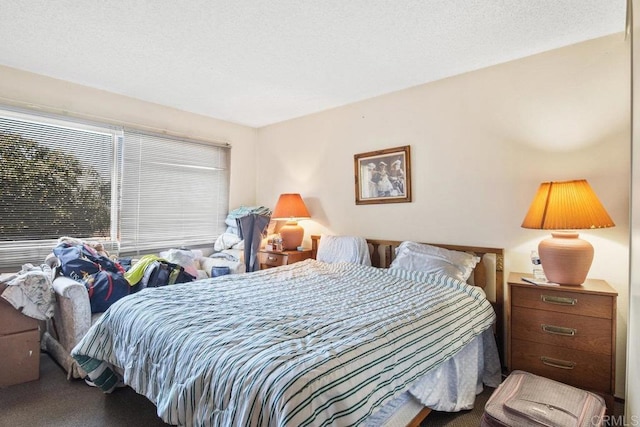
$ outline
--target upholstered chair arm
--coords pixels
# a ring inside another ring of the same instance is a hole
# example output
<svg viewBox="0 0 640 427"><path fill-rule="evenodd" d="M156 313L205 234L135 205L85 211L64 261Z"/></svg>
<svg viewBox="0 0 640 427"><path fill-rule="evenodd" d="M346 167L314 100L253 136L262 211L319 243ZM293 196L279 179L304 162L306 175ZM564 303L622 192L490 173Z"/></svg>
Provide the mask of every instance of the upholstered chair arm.
<svg viewBox="0 0 640 427"><path fill-rule="evenodd" d="M60 276L53 281L53 287L57 295L57 305L56 312L54 316L54 326L60 343L66 351L70 352L73 348L87 332L91 325L91 310L89 298L87 290L83 284L75 281L67 277Z"/></svg>

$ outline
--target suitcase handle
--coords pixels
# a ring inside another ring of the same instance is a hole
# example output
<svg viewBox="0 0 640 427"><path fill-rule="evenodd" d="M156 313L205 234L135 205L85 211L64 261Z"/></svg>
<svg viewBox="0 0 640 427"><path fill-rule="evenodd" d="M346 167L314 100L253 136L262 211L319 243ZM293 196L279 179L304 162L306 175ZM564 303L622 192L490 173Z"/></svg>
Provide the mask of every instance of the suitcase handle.
<svg viewBox="0 0 640 427"><path fill-rule="evenodd" d="M577 299L575 298L560 297L556 296L545 295L541 295L541 300L546 303L562 305L569 305L573 306L577 304Z"/></svg>
<svg viewBox="0 0 640 427"><path fill-rule="evenodd" d="M576 364L575 362L567 361L551 358L545 356L541 356L540 358L543 364L553 367L562 369L571 370L575 368Z"/></svg>
<svg viewBox="0 0 640 427"><path fill-rule="evenodd" d="M577 329L557 326L551 325L541 324L541 327L543 331L547 333L565 336L575 336L577 333Z"/></svg>

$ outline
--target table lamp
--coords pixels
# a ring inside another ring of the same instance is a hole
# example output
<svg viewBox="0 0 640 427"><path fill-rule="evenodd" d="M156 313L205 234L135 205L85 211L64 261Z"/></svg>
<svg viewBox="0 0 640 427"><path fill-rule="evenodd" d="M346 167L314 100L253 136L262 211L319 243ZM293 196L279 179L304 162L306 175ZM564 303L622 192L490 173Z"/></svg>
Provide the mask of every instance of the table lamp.
<svg viewBox="0 0 640 427"><path fill-rule="evenodd" d="M584 283L592 262L594 253L593 246L588 242L579 238L579 233L567 230L605 228L616 226L585 179L560 182L543 182L537 192L522 224L522 228L557 230L564 230L552 232L552 237L539 242L538 251L543 270L548 281L559 284L576 286Z"/></svg>
<svg viewBox="0 0 640 427"><path fill-rule="evenodd" d="M286 224L280 228L279 232L283 241L283 250L295 250L301 245L304 234L304 229L297 224L297 220L311 217L300 195L296 193L286 193L280 195L272 214L271 218L275 220L287 220Z"/></svg>

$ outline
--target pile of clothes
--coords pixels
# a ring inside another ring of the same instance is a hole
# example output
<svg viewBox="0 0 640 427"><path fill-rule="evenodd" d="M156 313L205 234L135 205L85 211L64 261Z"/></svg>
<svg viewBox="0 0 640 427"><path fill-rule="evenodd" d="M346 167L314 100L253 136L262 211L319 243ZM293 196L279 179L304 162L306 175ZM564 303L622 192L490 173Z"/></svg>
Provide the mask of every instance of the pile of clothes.
<svg viewBox="0 0 640 427"><path fill-rule="evenodd" d="M53 316L55 307L55 293L52 286L53 271L50 265L44 264L37 266L30 264L25 264L20 271L14 274L4 275L0 280L0 289L4 288L0 296L25 315L40 320L45 320L49 319Z"/></svg>
<svg viewBox="0 0 640 427"><path fill-rule="evenodd" d="M239 236L241 232L238 225L237 220L243 217L250 215L256 215L265 216L270 218L272 213L271 209L263 206L258 206L250 207L240 206L240 207L230 211L225 219L225 223L227 226L226 232L234 235Z"/></svg>
<svg viewBox="0 0 640 427"><path fill-rule="evenodd" d="M225 220L227 227L226 231L218 237L214 245L214 253L202 261L203 267L214 276L214 269L228 269L227 273L239 273L255 271L258 267L256 254L260 247L262 238L269 224L272 210L263 206L246 207L242 206L229 212Z"/></svg>
<svg viewBox="0 0 640 427"><path fill-rule="evenodd" d="M89 294L92 313L100 313L106 311L113 303L126 296L148 287L157 287L193 281L196 277L195 267L192 274L187 270L194 262L193 256L189 250L178 250L159 255L144 255L137 263L132 266L120 259L110 256L99 242L87 242L71 237L62 237L48 259L50 264L56 266L61 274L85 285ZM163 255L167 256L170 260L166 259Z"/></svg>

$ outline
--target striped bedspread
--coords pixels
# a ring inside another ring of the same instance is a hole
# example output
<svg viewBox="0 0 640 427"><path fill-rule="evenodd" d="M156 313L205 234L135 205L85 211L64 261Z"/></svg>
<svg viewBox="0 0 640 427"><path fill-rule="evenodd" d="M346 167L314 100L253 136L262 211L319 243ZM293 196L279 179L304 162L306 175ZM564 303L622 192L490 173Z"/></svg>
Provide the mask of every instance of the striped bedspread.
<svg viewBox="0 0 640 427"><path fill-rule="evenodd" d="M454 354L493 323L495 315L491 306L480 291L450 277L381 269L345 263L331 264L307 260L289 266L141 291L120 300L107 311L71 353L93 380L103 382L106 388L114 386L107 380L114 366L123 372L125 383L154 402L161 419L170 424L196 426L286 426L357 425L435 366Z"/></svg>

